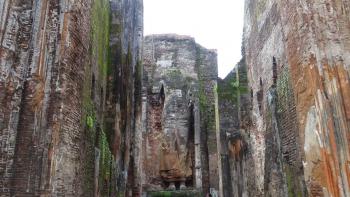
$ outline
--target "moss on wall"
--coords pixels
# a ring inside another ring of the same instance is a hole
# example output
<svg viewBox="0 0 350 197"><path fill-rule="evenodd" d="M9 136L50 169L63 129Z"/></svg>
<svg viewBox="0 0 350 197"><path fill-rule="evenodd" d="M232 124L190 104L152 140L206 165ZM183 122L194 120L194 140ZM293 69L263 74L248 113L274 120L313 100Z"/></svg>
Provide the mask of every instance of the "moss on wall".
<svg viewBox="0 0 350 197"><path fill-rule="evenodd" d="M178 69L169 69L165 72L167 72L166 75L167 76L170 78L175 79L181 79L183 76L180 70Z"/></svg>
<svg viewBox="0 0 350 197"><path fill-rule="evenodd" d="M267 0L259 0L256 5L255 14L254 12L256 19L257 20L258 20L264 12L266 9Z"/></svg>
<svg viewBox="0 0 350 197"><path fill-rule="evenodd" d="M240 62L237 65L238 69L235 70L235 72L231 72L223 81L224 82L220 83L217 89L219 99L222 100L228 100L236 104L239 100L240 95L246 94L248 91L248 82L245 61L243 57Z"/></svg>
<svg viewBox="0 0 350 197"><path fill-rule="evenodd" d="M200 86L199 91L199 96L198 94L200 106L201 111L205 111L206 107L207 109L208 103L208 99L206 94L204 90L205 89L204 84L202 81L199 81Z"/></svg>
<svg viewBox="0 0 350 197"><path fill-rule="evenodd" d="M302 165L300 157L298 155L298 149L297 144L299 144L298 140L299 136L297 135L298 127L294 124L289 123L292 122L296 122L296 116L293 90L290 81L290 72L288 67L284 67L279 74L276 86L277 96L277 110L278 118L277 116L278 123L283 129L280 130L281 133L282 149L289 150L284 154L283 163L283 170L288 191L288 196L302 196L303 190L303 180L298 177L299 174L301 174L299 166Z"/></svg>
<svg viewBox="0 0 350 197"><path fill-rule="evenodd" d="M99 149L100 151L98 186L99 195L104 196L109 196L111 193L110 188L111 182L112 166L114 166L114 159L112 155L105 130L100 126L105 124L101 121L104 121L103 114L98 114L99 109L103 103L96 103L93 94L97 96L100 100L105 100L105 91L100 91L100 87L104 90L106 89L108 69L111 64L110 61L110 49L109 45L110 33L110 4L108 0L95 0L92 2L91 15L91 42L90 49L91 65L85 65L85 76L83 88L83 117L82 122L86 132L87 145L86 150L85 168L90 170L85 172L84 189L86 194L94 194L94 173L96 153L95 148ZM93 83L99 88L93 87Z"/></svg>
<svg viewBox="0 0 350 197"><path fill-rule="evenodd" d="M92 53L93 57L97 59L96 60L100 70L101 78L103 79L107 76L110 52L109 48L110 32L110 5L108 0L94 0L92 8L92 44L93 42Z"/></svg>
<svg viewBox="0 0 350 197"><path fill-rule="evenodd" d="M90 195L94 194L94 175L95 153L94 145L96 132L95 126L96 120L95 108L93 102L91 98L92 86L92 65L85 65L84 81L83 88L82 103L83 107L82 112L82 118L81 122L85 132L85 138L86 144L84 153L86 154L82 157L86 157L84 164L84 186L83 190L85 195ZM89 56L92 57L91 55L92 50L90 50Z"/></svg>
<svg viewBox="0 0 350 197"><path fill-rule="evenodd" d="M293 174L293 170L291 168L287 163L284 167L284 172L286 177L288 193L288 197L302 197L302 190L301 192L300 188L295 187L294 182L296 178L296 174Z"/></svg>
<svg viewBox="0 0 350 197"><path fill-rule="evenodd" d="M92 74L90 64L85 67L85 78L83 88L83 114L81 122L83 127L85 131L85 139L86 143L85 152L86 155L83 155L86 157L84 165L84 186L83 190L86 195L90 195L94 193L94 174L95 152L94 145L96 132L95 125L96 125L95 112L94 106L91 100L91 78Z"/></svg>
<svg viewBox="0 0 350 197"><path fill-rule="evenodd" d="M114 158L112 155L109 144L107 140L107 136L103 130L100 131L99 142L100 157L99 182L99 186L101 193L102 196L109 196L110 192L111 177L112 171L112 162L114 162Z"/></svg>

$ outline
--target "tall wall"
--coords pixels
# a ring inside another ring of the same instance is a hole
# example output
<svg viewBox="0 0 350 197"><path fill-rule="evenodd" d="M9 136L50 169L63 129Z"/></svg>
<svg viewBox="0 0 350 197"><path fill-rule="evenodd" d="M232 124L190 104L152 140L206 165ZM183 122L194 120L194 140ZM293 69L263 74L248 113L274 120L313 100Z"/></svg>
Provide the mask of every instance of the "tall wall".
<svg viewBox="0 0 350 197"><path fill-rule="evenodd" d="M171 189L179 189L190 188L209 193L211 187L214 194L219 188L216 131L217 127L215 110L216 106L217 66L216 52L206 49L195 43L194 39L189 36L169 35L154 35L145 37L144 46L144 83L143 94L144 110L143 157L142 178L144 191Z"/></svg>
<svg viewBox="0 0 350 197"><path fill-rule="evenodd" d="M51 0L13 0L15 1L0 1L0 104L0 196L107 196L125 192L126 184L133 184L133 159L130 155L132 140L141 122L140 114L141 102L137 102L141 91L141 70L140 66L142 31L142 1L92 0L79 1Z"/></svg>
<svg viewBox="0 0 350 197"><path fill-rule="evenodd" d="M350 93L349 77L350 69L349 49L350 45L349 10L350 1L320 0L296 1L254 0L246 0L245 14L244 43L245 54L248 71L249 84L252 94L252 108L251 113L252 125L250 129L253 157L255 162L256 186L262 196L346 196L350 195L349 178L349 141L350 119L349 113Z"/></svg>
<svg viewBox="0 0 350 197"><path fill-rule="evenodd" d="M255 177L257 176L253 157L252 146L253 146L250 133L250 128L252 123L250 117L251 103L250 92L248 89L247 68L243 57L242 59L230 73L223 79L218 79L218 103L220 126L220 137L218 143L222 149L220 150L222 191L221 196L226 197L253 196L257 196L259 192L256 187Z"/></svg>

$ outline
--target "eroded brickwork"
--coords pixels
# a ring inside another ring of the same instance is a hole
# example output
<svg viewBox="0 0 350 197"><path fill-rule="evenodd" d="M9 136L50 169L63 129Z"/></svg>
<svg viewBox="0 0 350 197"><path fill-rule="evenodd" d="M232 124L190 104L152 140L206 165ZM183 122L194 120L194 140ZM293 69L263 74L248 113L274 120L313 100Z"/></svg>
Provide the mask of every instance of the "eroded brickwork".
<svg viewBox="0 0 350 197"><path fill-rule="evenodd" d="M49 193L55 187L55 193L81 194L82 190L73 189L73 184L79 188L82 187L74 181L80 177L72 177L75 173L66 168L61 169L62 174L57 173L57 158L65 151L59 150L59 143L67 143L72 154L69 160L60 160L67 165L79 166L74 160L80 156L79 149L73 141L79 137L81 112L80 102L72 103L66 100L68 94L77 101L82 97L80 93L81 85L76 82L83 80L83 76L79 72L81 63L88 61L83 58L78 61L73 58L88 52L89 38L82 36L90 31L89 16L90 2L77 2L65 3L57 1L7 1L3 5L1 19L3 23L1 31L2 42L1 53L1 91L3 95L1 99L3 115L1 133L2 141L2 159L6 164L1 170L3 183L1 187L3 195L36 195ZM71 104L72 113L66 114L67 107ZM65 177L65 183L59 181L61 175ZM65 88L69 83L70 89L66 93ZM66 124L62 124L66 120L70 121ZM77 35L71 38L67 35ZM64 184L68 184L64 190ZM72 23L67 23L70 19Z"/></svg>
<svg viewBox="0 0 350 197"><path fill-rule="evenodd" d="M126 181L117 181L117 179L125 180L129 164L130 156L112 150L116 143L111 139L118 134L115 130L122 129L126 133L121 140L128 144L126 152L131 151L132 137L140 122L140 113L141 102L136 102L141 92L141 64L142 14L142 1L89 1L40 0L26 1L0 1L0 37L1 41L0 54L0 172L0 196L107 196L125 192ZM117 103L128 112L126 121L129 125L128 129L108 124L111 119L122 120L121 116L116 117ZM115 70L123 70L122 79L127 75L132 77L126 82L134 85L124 84L125 89L117 89L115 83L120 74ZM122 163L116 158L122 154ZM119 99L121 95L128 95L123 99ZM127 166L121 169L117 166Z"/></svg>
<svg viewBox="0 0 350 197"><path fill-rule="evenodd" d="M349 1L302 1L285 2L270 0L259 1L247 0L245 14L244 44L246 60L248 68L249 85L252 91L253 107L251 112L252 122L251 132L254 158L256 166L256 174L261 174L256 179L257 186L262 195L307 196L349 196L348 176L349 148L348 142L349 120L348 114L349 64ZM283 191L281 195L277 193Z"/></svg>
<svg viewBox="0 0 350 197"><path fill-rule="evenodd" d="M248 90L247 71L244 58L236 65L236 68L229 73L225 79L219 79L218 88L219 108L220 130L220 137L218 141L220 145L221 172L222 190L221 196L233 197L244 196L258 196L259 192L256 188L255 180L249 177L256 177L255 170L255 164L253 158L253 150L251 142L250 133L251 122L250 120L251 100L250 91Z"/></svg>
<svg viewBox="0 0 350 197"><path fill-rule="evenodd" d="M144 56L144 91L145 101L144 122L145 128L143 136L143 188L144 192L155 190L193 188L208 194L211 187L214 194L219 189L217 144L216 139L216 116L215 112L217 73L217 65L216 52L204 48L195 43L194 39L186 36L170 35L154 35L145 37Z"/></svg>

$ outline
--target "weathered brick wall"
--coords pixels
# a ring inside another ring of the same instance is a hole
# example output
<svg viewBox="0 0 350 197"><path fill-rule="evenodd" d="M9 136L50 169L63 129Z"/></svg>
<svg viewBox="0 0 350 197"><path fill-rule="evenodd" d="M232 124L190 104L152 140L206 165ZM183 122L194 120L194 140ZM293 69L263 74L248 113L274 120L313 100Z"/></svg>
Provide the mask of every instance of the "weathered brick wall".
<svg viewBox="0 0 350 197"><path fill-rule="evenodd" d="M107 107L111 110L106 110L106 114L110 117L108 126L112 131L110 136L113 154L116 160L117 187L118 195L135 196L139 196L141 191L139 186L141 183L140 161L141 143L141 105L142 63L141 59L142 55L143 23L143 0L137 0L130 1L126 0L121 1L114 0L111 3L111 25L110 29L111 33L110 45L111 51L111 69L109 69L108 86L115 93L107 95L111 100L107 103Z"/></svg>
<svg viewBox="0 0 350 197"><path fill-rule="evenodd" d="M5 165L1 167L1 195L36 195L50 193L54 187L56 193L81 194L82 191L73 189L73 185L82 188L76 181L80 177L73 177L75 168L63 168L57 174L58 158L66 166L79 166L73 158L78 158L80 149L72 141L80 137L80 133L81 105L79 101L81 97L81 84L76 82L84 80L80 65L85 63L88 59L82 58L77 61L76 56L82 56L88 52L89 37L84 35L89 32L90 27L89 18L89 2L77 2L65 3L57 1L6 1L1 9L1 20L2 24L1 35L1 95L1 109L2 113L1 126L1 155ZM60 143L65 143L71 152L71 157L61 158L65 151L59 149ZM71 113L67 113L71 104L67 95L74 100L78 100L71 109ZM61 176L65 178L65 183L59 180Z"/></svg>
<svg viewBox="0 0 350 197"><path fill-rule="evenodd" d="M196 86L197 75L194 70L195 56L196 55L194 41L188 37L183 37L172 35L162 35L158 36L147 36L145 39L144 54L145 62L144 66L145 70L144 75L144 88L146 92L147 100L147 105L145 117L146 123L146 130L143 141L145 145L143 169L145 173L145 179L143 185L144 191L157 190L165 189L175 182L187 181L187 186L193 187L193 169L192 171L193 150L190 150L194 143L189 137L193 132L190 122L191 114L189 105L191 100L194 88L190 86ZM190 162L184 162L187 156ZM167 174L166 170L170 171Z"/></svg>
<svg viewBox="0 0 350 197"><path fill-rule="evenodd" d="M348 112L349 78L349 58L348 54L349 42L349 1L329 1L285 2L270 0L259 1L253 0L247 0L245 14L244 46L248 69L248 74L253 97L252 122L251 135L257 174L263 175L256 179L258 187L266 195L284 191L285 195L320 196L345 196L349 194L348 164L349 160L348 144L348 140L349 122Z"/></svg>
<svg viewBox="0 0 350 197"><path fill-rule="evenodd" d="M239 111L238 101L236 95L232 92L233 88L232 84L236 81L236 72L232 72L224 79L218 79L218 86L217 90L218 94L219 110L220 131L220 135L218 140L220 148L221 169L222 183L223 192L222 196L232 196L234 186L232 185L233 181L233 175L230 168L232 165L230 162L229 139L229 134L239 134L239 122L238 109Z"/></svg>
<svg viewBox="0 0 350 197"><path fill-rule="evenodd" d="M198 92L200 111L200 119L201 123L200 127L201 131L201 141L202 159L203 169L202 174L203 179L202 183L203 185L204 191L211 192L208 190L212 190L213 194L219 192L219 168L217 134L218 130L218 115L216 110L218 110L217 89L218 68L217 67L217 56L216 51L208 50L198 45L196 49L197 53L196 60L196 67L198 75L199 88Z"/></svg>
<svg viewBox="0 0 350 197"><path fill-rule="evenodd" d="M293 196L300 195L306 195L304 177L303 179L304 173L302 169L303 165L301 158L302 158L302 148L298 131L297 117L294 93L292 86L289 72L288 67L284 67L278 74L278 77L276 87L276 110L277 118L276 118L279 129L280 145L279 150L280 148L283 165L283 170L288 190L288 194Z"/></svg>
<svg viewBox="0 0 350 197"><path fill-rule="evenodd" d="M304 151L304 174L309 194L316 196L319 192L325 195L342 196L348 196L350 192L348 170L349 172L349 149L348 140L341 139L348 139L349 123L349 58L348 54L350 43L349 34L349 14L348 10L350 1L335 2L337 1L312 1L306 6L299 3L292 3L288 9L299 10L297 15L282 14L282 19L284 27L288 25L292 28L283 33L289 38L286 42L286 52L290 67L292 82L296 99L296 107L301 138L301 144ZM298 34L292 34L292 29L297 29L301 29ZM281 5L282 10L286 9L286 5ZM296 43L304 43L299 47ZM302 22L305 28L300 28Z"/></svg>
<svg viewBox="0 0 350 197"><path fill-rule="evenodd" d="M177 176L173 177L173 173L159 175L162 170L162 163L168 163L173 165L174 171L178 171L185 170L189 167L191 168L191 178L187 178L186 186L202 190L208 194L210 187L217 191L218 187L217 145L216 138L215 91L217 76L217 64L216 53L202 47L195 43L194 39L186 36L170 35L155 35L145 37L144 56L144 95L145 103L144 114L145 128L143 138L144 149L143 154L143 188L145 191L154 190L161 190L167 188L172 180L176 180ZM185 152L192 161L179 168L177 160L181 162ZM172 153L173 149L178 152L180 158L173 160ZM200 110L200 119L195 119L196 109ZM198 134L195 127L198 123ZM161 102L162 94L165 100ZM166 150L168 154L162 154ZM161 93L163 87L164 95ZM172 145L178 143L177 147Z"/></svg>
<svg viewBox="0 0 350 197"><path fill-rule="evenodd" d="M260 192L257 192L255 179L250 177L255 177L255 164L253 158L252 150L250 142L250 128L251 124L250 119L250 93L247 88L248 87L247 74L244 58L237 65L237 66L225 79L219 80L218 87L220 130L220 137L218 141L220 148L222 185L222 196L232 197L241 196L258 196Z"/></svg>
<svg viewBox="0 0 350 197"><path fill-rule="evenodd" d="M137 110L140 105L135 102L140 93L141 69L137 69L141 59L142 21L142 1L59 1L0 1L0 36L1 40L0 55L0 163L0 196L64 196L92 196L97 195L106 196L121 192L125 181L116 186L117 177L124 177L125 171L118 169L115 159L121 153L111 151L116 143L112 139L116 132L107 122L115 118L116 105L111 107L110 103L123 103L115 98L119 95L129 95L124 99L130 104L121 106L129 111L128 122L130 129L126 131L130 137L136 129L137 118L142 114ZM126 94L126 88L117 90L114 79L120 75L115 71L123 66L125 71L134 79L126 82L134 85L125 84L130 93ZM111 23L117 23L119 28L113 29L110 24L111 12L119 17ZM109 48L110 39L119 40L114 46L119 46ZM132 137L121 139L131 144ZM127 56L131 60L127 62L120 60ZM128 161L128 155L120 160Z"/></svg>

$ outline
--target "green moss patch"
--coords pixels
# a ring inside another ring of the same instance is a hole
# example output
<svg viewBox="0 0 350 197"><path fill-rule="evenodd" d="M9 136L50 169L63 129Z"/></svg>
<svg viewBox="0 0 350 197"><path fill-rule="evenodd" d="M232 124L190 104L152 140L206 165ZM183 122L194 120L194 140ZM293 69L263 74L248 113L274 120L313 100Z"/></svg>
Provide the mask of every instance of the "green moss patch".
<svg viewBox="0 0 350 197"><path fill-rule="evenodd" d="M109 196L110 192L110 184L112 184L112 178L113 166L115 166L115 160L110 149L106 134L102 129L100 132L99 141L100 159L99 164L100 162L99 177L99 188L101 188L101 195L104 196Z"/></svg>
<svg viewBox="0 0 350 197"><path fill-rule="evenodd" d="M94 0L92 8L92 44L93 42L92 52L93 58L95 58L98 65L103 79L107 76L109 59L110 53L109 47L110 33L110 5L108 0Z"/></svg>

